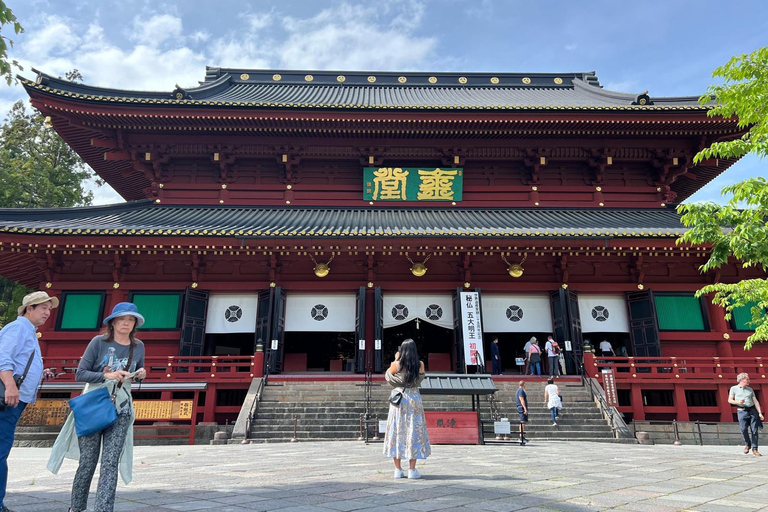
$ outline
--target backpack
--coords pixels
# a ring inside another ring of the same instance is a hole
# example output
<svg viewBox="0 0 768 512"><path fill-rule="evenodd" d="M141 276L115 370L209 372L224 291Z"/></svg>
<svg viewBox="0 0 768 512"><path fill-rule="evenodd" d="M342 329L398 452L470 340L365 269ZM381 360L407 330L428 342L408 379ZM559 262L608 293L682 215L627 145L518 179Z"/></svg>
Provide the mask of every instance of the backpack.
<svg viewBox="0 0 768 512"><path fill-rule="evenodd" d="M554 354L559 355L562 351L558 343L554 340L552 340L551 343L552 350Z"/></svg>

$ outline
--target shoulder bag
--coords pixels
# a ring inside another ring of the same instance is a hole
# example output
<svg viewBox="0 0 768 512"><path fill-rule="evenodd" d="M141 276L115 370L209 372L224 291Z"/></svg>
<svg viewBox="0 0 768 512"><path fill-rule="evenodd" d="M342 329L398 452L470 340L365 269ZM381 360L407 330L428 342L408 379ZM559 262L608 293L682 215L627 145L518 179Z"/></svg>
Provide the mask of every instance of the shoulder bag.
<svg viewBox="0 0 768 512"><path fill-rule="evenodd" d="M28 362L22 375L14 375L13 378L16 385L17 389L19 389L26 378L31 365L34 359L35 353L34 348L29 358ZM6 406L5 399L5 394L6 388L4 383L0 379L0 410L4 410Z"/></svg>
<svg viewBox="0 0 768 512"><path fill-rule="evenodd" d="M398 389L393 389L391 392L388 400L392 405L399 406L400 403L402 399L402 392Z"/></svg>
<svg viewBox="0 0 768 512"><path fill-rule="evenodd" d="M114 402L117 392L122 386L122 381L115 385L111 394L105 386L80 395L68 401L69 406L74 416L75 428L78 437L85 437L100 432L113 424L117 421L117 414ZM126 367L130 368L134 347L131 343L128 361Z"/></svg>

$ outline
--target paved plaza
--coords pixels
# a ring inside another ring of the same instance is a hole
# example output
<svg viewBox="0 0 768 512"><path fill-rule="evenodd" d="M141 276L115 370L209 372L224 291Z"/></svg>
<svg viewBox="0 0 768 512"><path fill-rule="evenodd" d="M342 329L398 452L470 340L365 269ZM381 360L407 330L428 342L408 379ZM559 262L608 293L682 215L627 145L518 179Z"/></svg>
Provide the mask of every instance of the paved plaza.
<svg viewBox="0 0 768 512"><path fill-rule="evenodd" d="M270 510L319 512L365 510L447 511L452 510L523 511L586 511L609 510L661 512L683 510L736 512L768 509L768 457L742 456L740 447L656 445L650 446L571 442L532 443L528 445L434 446L432 457L418 465L424 477L420 480L392 480L392 462L381 455L382 445L356 442L303 442L294 444L256 444L250 445L137 447L135 451L134 481L129 485L118 484L116 511L152 511L157 512L211 510L226 512L266 511ZM66 511L76 463L67 460L58 476L44 469L50 448L16 448L11 452L7 505L18 512Z"/></svg>

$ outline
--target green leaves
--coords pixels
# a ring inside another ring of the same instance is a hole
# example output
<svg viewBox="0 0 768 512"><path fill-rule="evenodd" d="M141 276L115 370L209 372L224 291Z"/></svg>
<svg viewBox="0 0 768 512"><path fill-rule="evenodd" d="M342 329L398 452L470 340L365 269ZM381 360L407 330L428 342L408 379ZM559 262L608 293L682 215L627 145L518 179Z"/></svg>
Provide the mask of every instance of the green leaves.
<svg viewBox="0 0 768 512"><path fill-rule="evenodd" d="M13 41L0 33L0 74L10 86L13 81L13 66L21 70L23 69L16 60L9 61L8 49L13 47ZM11 9L7 7L4 1L0 0L0 32L7 25L12 25L15 34L23 33L24 29L17 20Z"/></svg>
<svg viewBox="0 0 768 512"><path fill-rule="evenodd" d="M730 256L735 257L743 267L758 266L765 272L768 268L768 182L762 176L724 187L721 194L731 196L727 204L701 203L685 204L678 207L682 223L690 229L677 240L677 244L711 245L712 249L709 260L699 268L704 273L728 263ZM710 104L714 97L715 107L708 112L709 117L738 118L738 127L749 130L739 139L716 142L693 157L695 164L710 158L737 158L753 152L761 157L768 155L768 46L750 53L736 56L713 72L713 77L723 78L723 84L710 86L707 94L700 97L700 104ZM704 287L697 292L697 296L713 293L713 303L725 308L728 319L734 308L754 303L751 309L755 331L747 340L745 348L749 348L756 342L768 339L768 279L752 279L733 284L716 284Z"/></svg>
<svg viewBox="0 0 768 512"><path fill-rule="evenodd" d="M84 182L93 176L93 172L71 148L62 140L56 132L45 128L43 116L35 111L32 115L27 113L23 102L19 101L13 106L0 130L0 181L3 185L0 189L0 207L28 208L51 207L67 207L91 204L93 193L85 189Z"/></svg>
<svg viewBox="0 0 768 512"><path fill-rule="evenodd" d="M716 69L713 73L713 77L723 78L723 84L709 86L708 93L700 97L700 103L706 105L715 100L715 107L708 112L709 117L731 118L737 115L739 127L748 129L747 133L738 140L717 142L697 154L694 160L695 164L706 158L736 158L749 153L754 153L762 157L768 155L768 46L750 53L733 57L727 64Z"/></svg>
<svg viewBox="0 0 768 512"><path fill-rule="evenodd" d="M726 311L725 319L730 319L735 308L749 306L752 317L751 326L755 328L755 332L749 336L745 344L745 349L751 348L755 342L761 342L768 339L768 321L765 316L768 309L768 279L752 279L733 284L716 284L706 286L696 293L697 297L707 294L713 293L712 303L723 307Z"/></svg>

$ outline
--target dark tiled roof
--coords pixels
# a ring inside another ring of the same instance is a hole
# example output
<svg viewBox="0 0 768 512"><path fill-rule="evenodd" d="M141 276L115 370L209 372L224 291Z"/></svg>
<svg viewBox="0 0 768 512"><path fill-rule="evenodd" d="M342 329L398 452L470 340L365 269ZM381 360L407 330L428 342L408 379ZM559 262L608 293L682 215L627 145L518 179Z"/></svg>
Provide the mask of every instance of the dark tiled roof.
<svg viewBox="0 0 768 512"><path fill-rule="evenodd" d="M652 98L642 93L629 94L602 89L594 73L495 73L402 73L380 72L307 71L242 70L208 67L205 80L198 87L162 92L132 91L95 87L75 83L38 72L37 82L21 79L27 90L92 102L114 103L221 106L236 107L403 110L626 110L701 110L697 97Z"/></svg>
<svg viewBox="0 0 768 512"><path fill-rule="evenodd" d="M448 373L446 374L426 374L426 375L420 386L420 393L426 395L486 395L495 393L497 389L492 379L491 375L483 374L469 374L465 375Z"/></svg>
<svg viewBox="0 0 768 512"><path fill-rule="evenodd" d="M0 209L0 233L76 235L187 236L256 238L427 237L455 238L480 237L544 238L549 237L677 237L685 231L676 212L670 209L648 210L626 209L504 209L415 208L248 207L244 206L187 206L159 205L147 200L107 206L57 209Z"/></svg>

